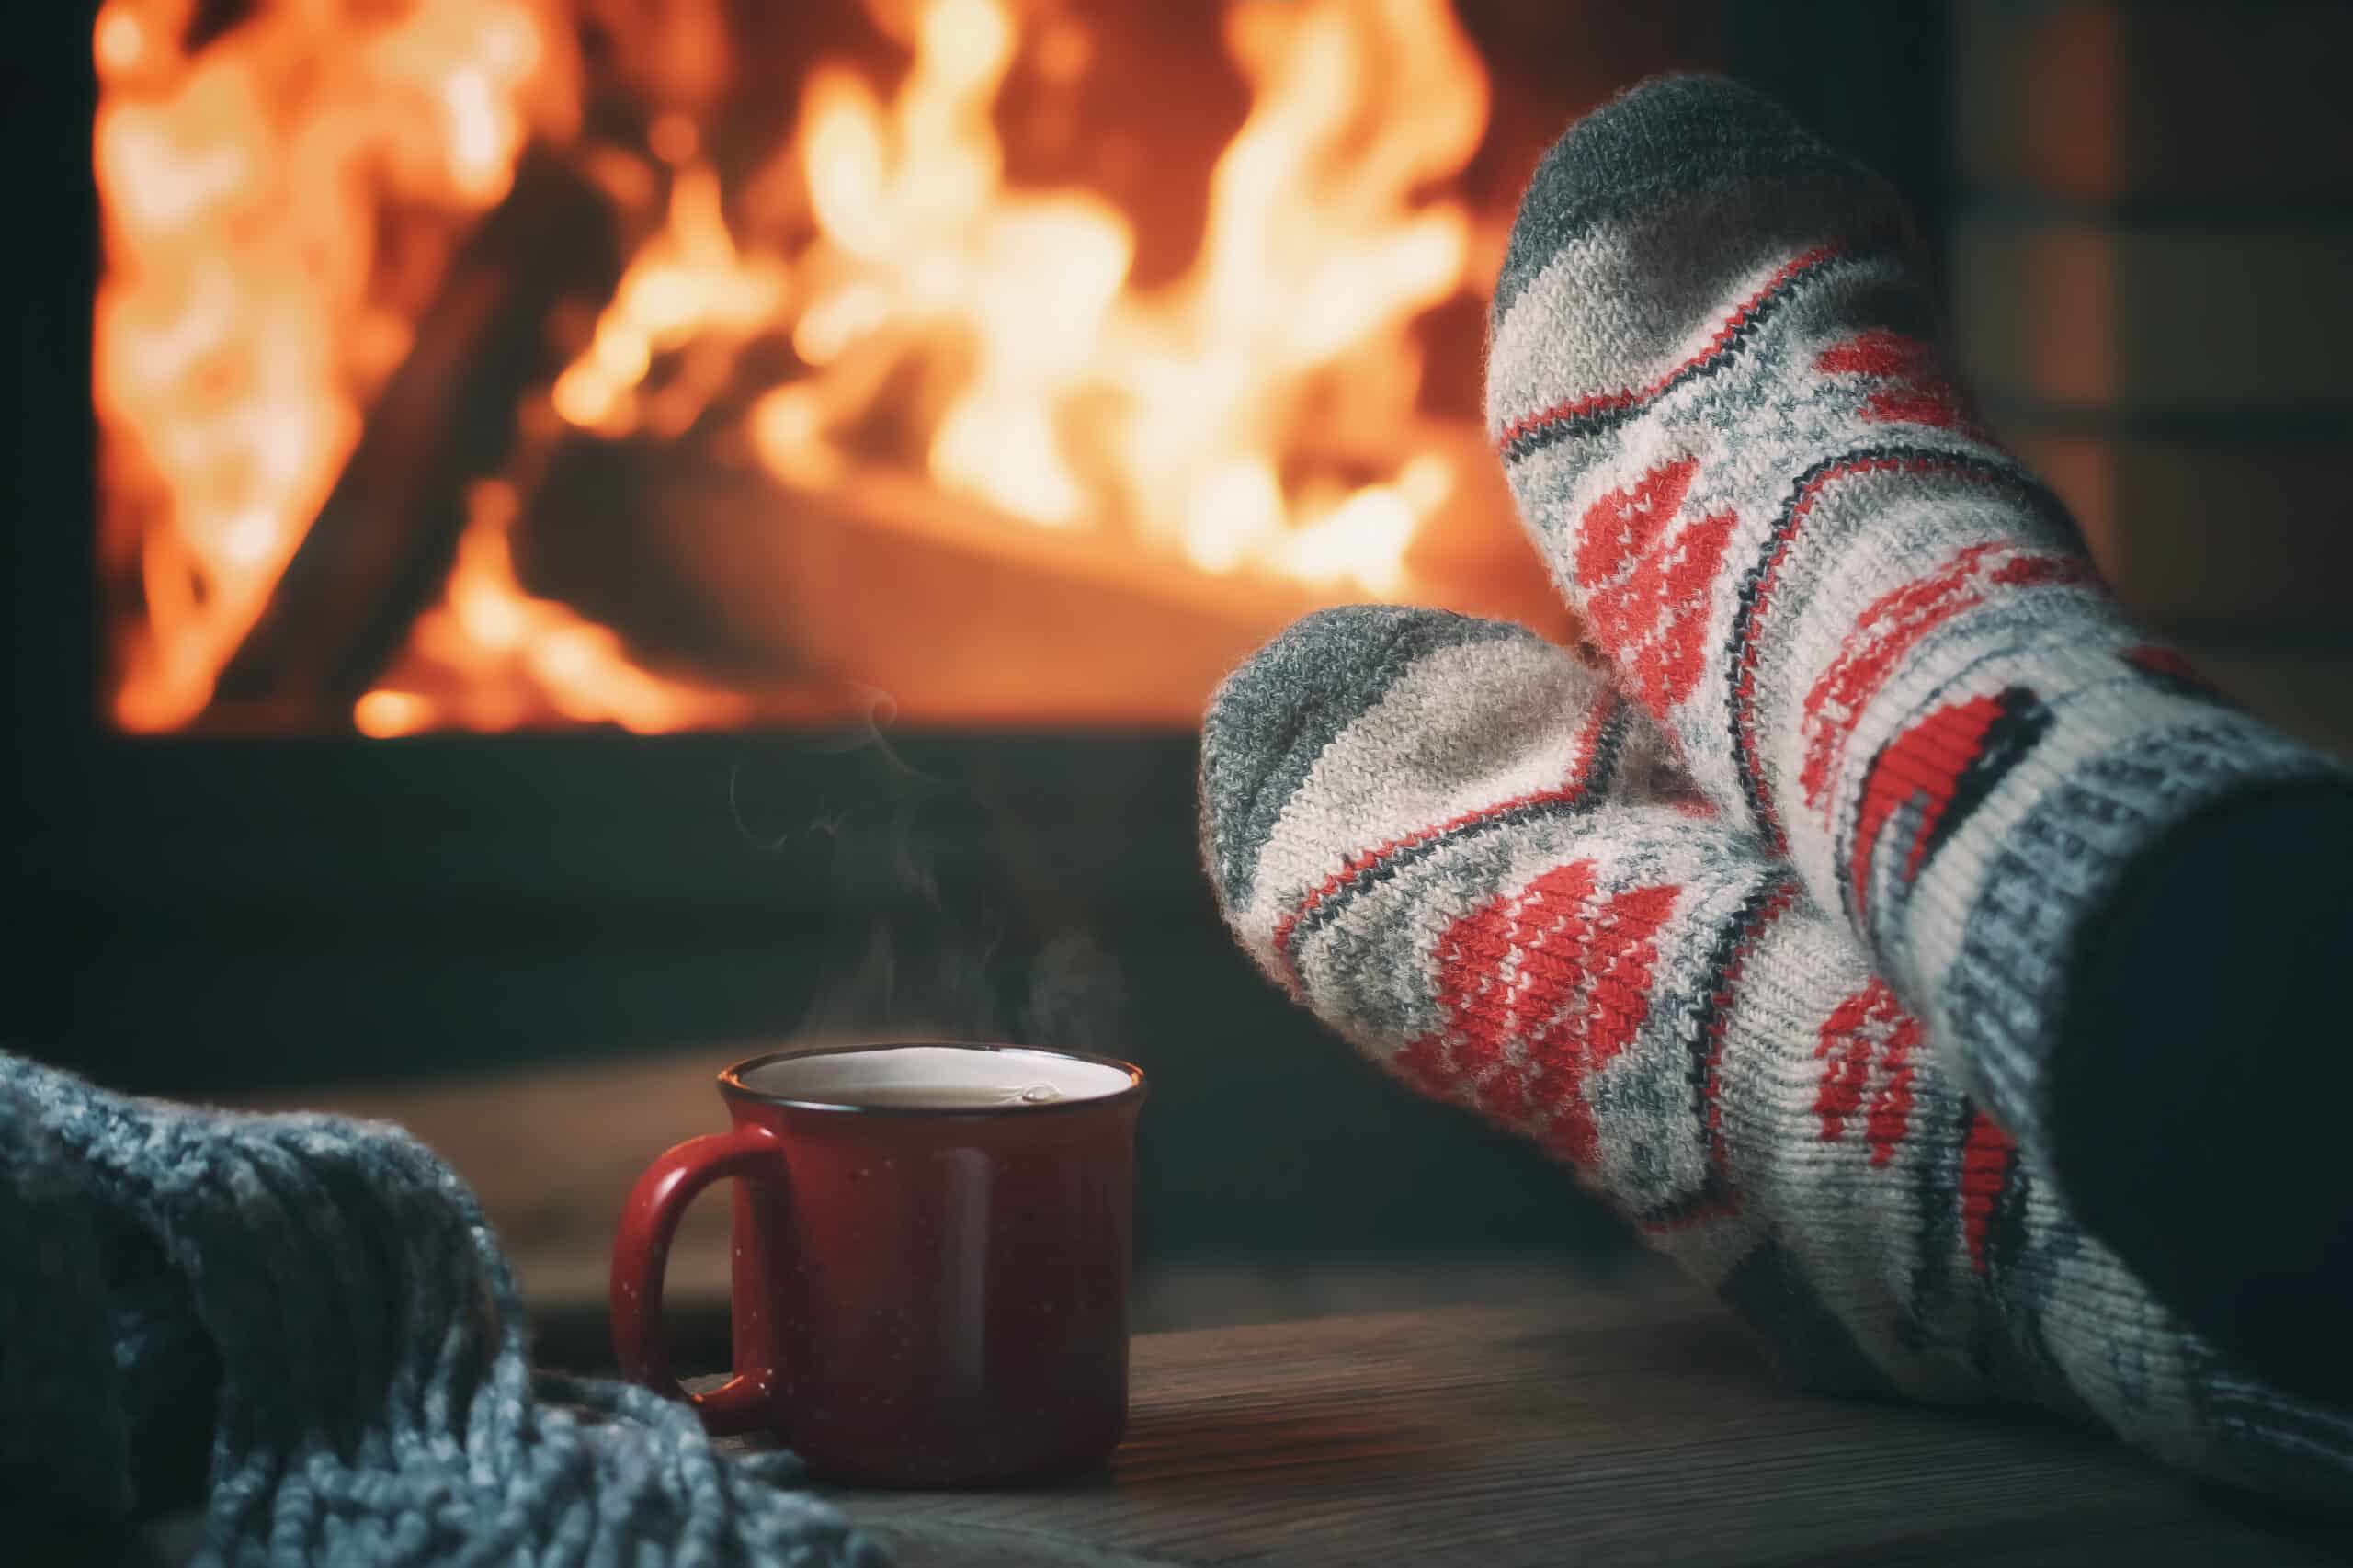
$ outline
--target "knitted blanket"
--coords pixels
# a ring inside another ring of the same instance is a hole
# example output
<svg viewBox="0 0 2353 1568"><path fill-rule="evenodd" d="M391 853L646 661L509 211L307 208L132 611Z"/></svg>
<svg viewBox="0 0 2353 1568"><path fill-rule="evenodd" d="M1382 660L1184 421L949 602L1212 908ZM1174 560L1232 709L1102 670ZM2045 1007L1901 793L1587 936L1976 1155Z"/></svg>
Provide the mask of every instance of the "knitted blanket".
<svg viewBox="0 0 2353 1568"><path fill-rule="evenodd" d="M830 1506L789 1485L800 1473L792 1456L722 1457L689 1411L630 1385L533 1372L515 1281L473 1196L443 1163L397 1129L324 1116L238 1114L126 1097L14 1055L0 1052L0 1494L20 1500L8 1510L117 1522L172 1503L176 1453L207 1443L199 1564L777 1564L793 1568L877 1568L886 1558Z"/></svg>

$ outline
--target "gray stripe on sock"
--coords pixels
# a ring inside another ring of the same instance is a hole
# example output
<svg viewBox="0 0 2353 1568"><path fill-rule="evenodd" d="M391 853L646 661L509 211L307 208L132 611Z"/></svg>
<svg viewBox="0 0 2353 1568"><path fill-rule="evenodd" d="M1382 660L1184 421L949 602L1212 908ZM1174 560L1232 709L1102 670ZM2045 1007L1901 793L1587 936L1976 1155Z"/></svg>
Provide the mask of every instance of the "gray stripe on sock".
<svg viewBox="0 0 2353 1568"><path fill-rule="evenodd" d="M1941 1033L1994 1118L2025 1148L2047 1147L2042 1100L2053 1024L2068 1016L2068 988L2088 926L2099 916L2136 850L2151 842L2153 824L2174 823L2256 783L2320 782L2333 772L2327 764L2238 715L2217 711L2086 755L2059 783L2040 786L2032 809L2000 837L1982 882L1986 892L1970 903L1958 954L1927 998L1934 1003L1931 1028ZM2068 744L2068 715L2062 710L2058 737L2045 751Z"/></svg>
<svg viewBox="0 0 2353 1568"><path fill-rule="evenodd" d="M1495 291L1490 320L1497 319L1560 249L1599 223L1711 188L1733 190L1758 179L1786 180L1830 175L1870 185L1881 183L1865 165L1813 137L1781 107L1754 89L1721 77L1682 74L1647 82L1579 120L1545 153L1521 202Z"/></svg>
<svg viewBox="0 0 2353 1568"><path fill-rule="evenodd" d="M1308 777L1320 755L1344 729L1374 705L1415 661L1440 649L1534 635L1515 625L1405 607L1356 605L1317 612L1296 623L1231 676L1213 698L1204 724L1200 775L1204 837L1211 869L1230 908L1245 908L1250 901L1258 858L1285 808Z"/></svg>

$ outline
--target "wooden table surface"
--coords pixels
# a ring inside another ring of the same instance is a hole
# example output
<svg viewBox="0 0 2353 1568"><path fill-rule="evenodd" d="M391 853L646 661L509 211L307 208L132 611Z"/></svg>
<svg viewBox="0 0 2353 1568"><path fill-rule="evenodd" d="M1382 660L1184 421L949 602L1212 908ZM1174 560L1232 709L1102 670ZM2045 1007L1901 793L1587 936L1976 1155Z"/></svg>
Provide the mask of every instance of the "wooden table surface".
<svg viewBox="0 0 2353 1568"><path fill-rule="evenodd" d="M1051 1488L960 1494L841 1490L832 1495L911 1568L1211 1564L1696 1565L1956 1564L1992 1568L2131 1562L2137 1568L2225 1563L2282 1568L2353 1561L2353 1526L2316 1526L2182 1480L2108 1442L2026 1419L1813 1398L1782 1389L1735 1323L1695 1288L1646 1275L1639 1285L1567 1292L1552 1299L1143 1335L1135 1344L1131 1431L1104 1471Z"/></svg>
<svg viewBox="0 0 2353 1568"><path fill-rule="evenodd" d="M1510 1301L1148 1335L1135 1340L1130 1433L1107 1467L1051 1487L962 1494L837 1489L828 1494L907 1568L1163 1568L1250 1563L1320 1568L1466 1563L1494 1568L2076 1568L2120 1562L2137 1568L2291 1568L2353 1562L2353 1521L2319 1523L2184 1480L2100 1439L2025 1418L1814 1398L1783 1389L1734 1322L1691 1286L1647 1278ZM193 1514L150 1525L134 1561L165 1568L188 1560L199 1532Z"/></svg>

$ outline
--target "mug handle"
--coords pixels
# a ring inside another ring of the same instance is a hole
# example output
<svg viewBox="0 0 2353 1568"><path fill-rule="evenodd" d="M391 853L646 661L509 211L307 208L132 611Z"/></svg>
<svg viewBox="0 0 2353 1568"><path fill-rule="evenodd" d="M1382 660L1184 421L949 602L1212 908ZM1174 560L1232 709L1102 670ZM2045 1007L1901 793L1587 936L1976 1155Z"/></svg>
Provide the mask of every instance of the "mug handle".
<svg viewBox="0 0 2353 1568"><path fill-rule="evenodd" d="M624 1206L612 1259L609 1293L611 1329L616 1357L625 1378L693 1407L714 1436L747 1433L767 1424L777 1372L775 1368L738 1369L726 1383L707 1393L687 1393L672 1372L662 1313L665 1268L678 1221L695 1197L712 1182L728 1177L783 1184L786 1170L775 1135L755 1125L740 1125L727 1132L699 1136L669 1149L642 1174Z"/></svg>

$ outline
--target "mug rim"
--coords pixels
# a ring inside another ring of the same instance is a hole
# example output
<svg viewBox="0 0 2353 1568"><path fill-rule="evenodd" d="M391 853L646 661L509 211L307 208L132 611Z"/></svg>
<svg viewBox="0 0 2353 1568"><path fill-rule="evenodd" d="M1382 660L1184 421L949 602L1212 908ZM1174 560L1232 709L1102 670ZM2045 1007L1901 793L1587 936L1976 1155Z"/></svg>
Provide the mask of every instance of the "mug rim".
<svg viewBox="0 0 2353 1568"><path fill-rule="evenodd" d="M1141 1102L1146 1093L1146 1076L1139 1066L1117 1058L1055 1048L974 1041L904 1040L870 1041L805 1049L786 1048L756 1054L722 1069L717 1075L719 1089L730 1100L848 1116L886 1118L957 1119L1054 1116ZM880 1106L802 1097L755 1089L743 1082L744 1074L777 1062L823 1056L871 1053L907 1049L937 1049L1045 1055L1117 1070L1128 1075L1128 1085L1113 1093L1041 1104L1020 1102L1001 1105L961 1107Z"/></svg>

